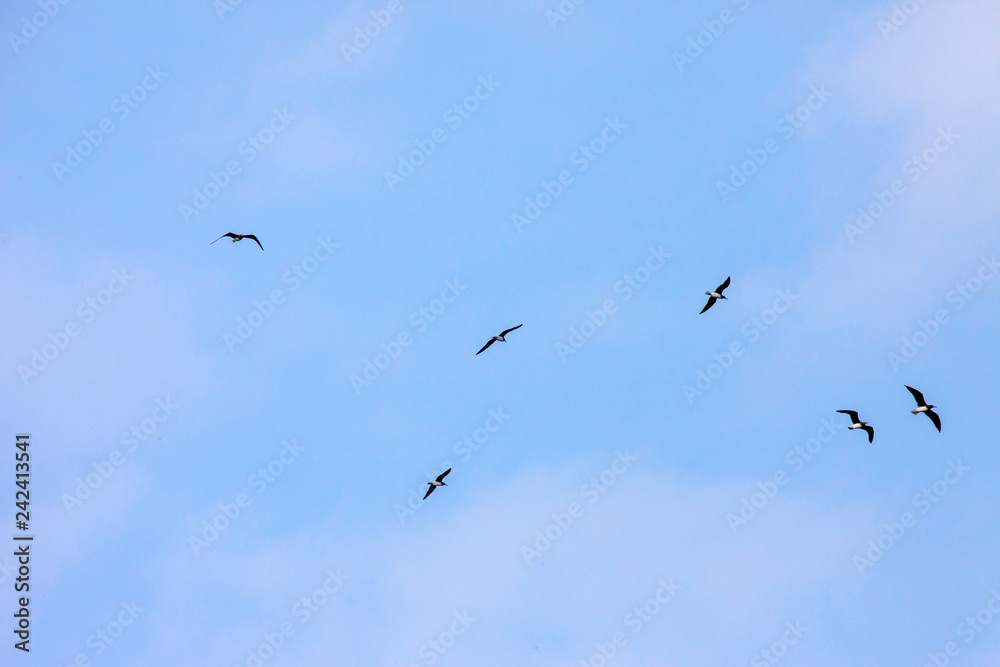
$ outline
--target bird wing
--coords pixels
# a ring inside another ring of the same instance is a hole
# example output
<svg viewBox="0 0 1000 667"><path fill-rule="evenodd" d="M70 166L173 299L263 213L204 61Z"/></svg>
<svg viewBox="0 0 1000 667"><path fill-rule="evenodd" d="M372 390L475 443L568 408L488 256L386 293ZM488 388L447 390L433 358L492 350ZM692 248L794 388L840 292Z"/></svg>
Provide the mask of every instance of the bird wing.
<svg viewBox="0 0 1000 667"><path fill-rule="evenodd" d="M244 235L244 238L251 238L258 244L263 252L263 248L260 242L255 235L251 234L246 234L248 235Z"/></svg>
<svg viewBox="0 0 1000 667"><path fill-rule="evenodd" d="M520 324L516 326L508 329L502 332L500 335L502 337L506 336L509 333L523 326L523 324Z"/></svg>
<svg viewBox="0 0 1000 667"><path fill-rule="evenodd" d="M231 238L236 236L235 234L230 232L231 233L228 233L224 234L211 243L212 244L213 244L222 238L229 237Z"/></svg>
<svg viewBox="0 0 1000 667"><path fill-rule="evenodd" d="M717 300L715 297L710 297L707 303L703 309L699 314L701 314L705 312L712 307Z"/></svg>
<svg viewBox="0 0 1000 667"><path fill-rule="evenodd" d="M941 431L941 424L940 417L932 410L928 410L924 412L931 420L939 432Z"/></svg>
<svg viewBox="0 0 1000 667"><path fill-rule="evenodd" d="M853 423L858 423L861 421L857 412L850 410L837 410L838 414L839 413L847 414L853 421Z"/></svg>
<svg viewBox="0 0 1000 667"><path fill-rule="evenodd" d="M731 281L731 277L727 277L726 281L717 288L716 292L720 294L722 294L724 290L730 286Z"/></svg>
<svg viewBox="0 0 1000 667"><path fill-rule="evenodd" d="M491 338L476 354L478 355L484 351L489 347L495 342L495 338Z"/></svg>
<svg viewBox="0 0 1000 667"><path fill-rule="evenodd" d="M423 496L424 501L436 488L433 484L429 483L429 487L424 497Z"/></svg>
<svg viewBox="0 0 1000 667"><path fill-rule="evenodd" d="M874 435L874 429L870 425L866 425L862 427L868 434L868 438L870 443L873 441Z"/></svg>
<svg viewBox="0 0 1000 667"><path fill-rule="evenodd" d="M926 403L923 394L919 391L909 386L904 385L909 391L917 402L918 403L918 407L926 405Z"/></svg>
<svg viewBox="0 0 1000 667"><path fill-rule="evenodd" d="M445 472L438 476L437 480L438 482L442 482L444 478L445 477L450 473L452 469L450 467L449 469L445 471Z"/></svg>

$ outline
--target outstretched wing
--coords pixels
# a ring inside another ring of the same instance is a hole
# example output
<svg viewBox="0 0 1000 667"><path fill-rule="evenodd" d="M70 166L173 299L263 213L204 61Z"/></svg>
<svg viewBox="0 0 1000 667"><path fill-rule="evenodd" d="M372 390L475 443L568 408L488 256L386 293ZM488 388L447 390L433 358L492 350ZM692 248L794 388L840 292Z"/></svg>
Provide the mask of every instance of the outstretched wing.
<svg viewBox="0 0 1000 667"><path fill-rule="evenodd" d="M868 438L870 443L873 442L874 434L874 428L869 425L864 425L866 426L862 427L868 434Z"/></svg>
<svg viewBox="0 0 1000 667"><path fill-rule="evenodd" d="M926 403L923 394L919 391L909 386L904 385L909 391L917 402L919 407L927 404Z"/></svg>
<svg viewBox="0 0 1000 667"><path fill-rule="evenodd" d="M438 482L442 482L445 477L450 473L452 469L450 468L436 478Z"/></svg>
<svg viewBox="0 0 1000 667"><path fill-rule="evenodd" d="M932 421L939 432L941 431L941 423L939 415L932 410L927 410L925 413Z"/></svg>
<svg viewBox="0 0 1000 667"><path fill-rule="evenodd" d="M477 355L483 352L495 342L495 338L491 338L476 354Z"/></svg>
<svg viewBox="0 0 1000 667"><path fill-rule="evenodd" d="M858 423L861 421L857 412L850 410L837 410L838 413L846 414L854 421L851 423Z"/></svg>
<svg viewBox="0 0 1000 667"><path fill-rule="evenodd" d="M432 484L428 483L429 487L424 497L423 498L424 500L434 491L436 487Z"/></svg>
<svg viewBox="0 0 1000 667"><path fill-rule="evenodd" d="M502 332L500 335L502 337L506 336L509 333L523 326L523 324L520 324L516 326L508 329Z"/></svg>
<svg viewBox="0 0 1000 667"><path fill-rule="evenodd" d="M721 295L725 289L729 287L731 282L731 277L727 277L724 283L717 288L716 292Z"/></svg>
<svg viewBox="0 0 1000 667"><path fill-rule="evenodd" d="M229 233L224 234L211 243L212 244L213 244L222 238L228 237L233 238L237 235L231 232Z"/></svg>
<svg viewBox="0 0 1000 667"><path fill-rule="evenodd" d="M718 300L714 297L710 297L708 300L707 304L705 306L699 314L702 314L712 307L716 302Z"/></svg>
<svg viewBox="0 0 1000 667"><path fill-rule="evenodd" d="M249 238L254 240L258 245L261 249L263 252L263 248L260 242L255 235L251 234L246 234L248 235L244 235L244 238Z"/></svg>

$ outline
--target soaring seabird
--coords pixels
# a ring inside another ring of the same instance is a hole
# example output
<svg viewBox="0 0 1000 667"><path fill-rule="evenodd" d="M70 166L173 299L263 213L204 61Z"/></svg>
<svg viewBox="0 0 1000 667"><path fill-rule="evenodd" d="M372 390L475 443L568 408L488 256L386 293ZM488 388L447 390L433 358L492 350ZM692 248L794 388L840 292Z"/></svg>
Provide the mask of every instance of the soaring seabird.
<svg viewBox="0 0 1000 667"><path fill-rule="evenodd" d="M727 299L727 297L723 296L723 291L730 286L731 277L729 277L714 291L704 293L709 296L708 302L700 313L704 313L714 305L718 299Z"/></svg>
<svg viewBox="0 0 1000 667"><path fill-rule="evenodd" d="M520 324L512 328L505 330L499 335L492 338L476 353L476 355L480 354L493 344L495 341L505 342L505 336L509 333L523 326L523 324Z"/></svg>
<svg viewBox="0 0 1000 667"><path fill-rule="evenodd" d="M223 235L211 243L213 244L222 238L226 237L230 237L233 243L240 241L245 238L249 238L256 242L263 252L262 246L255 235L251 234L236 234L231 232Z"/></svg>
<svg viewBox="0 0 1000 667"><path fill-rule="evenodd" d="M874 429L867 422L861 421L857 412L850 410L839 410L836 412L848 415L851 419L852 423L849 427L850 430L861 429L865 430L868 434L869 442L872 443L874 436Z"/></svg>
<svg viewBox="0 0 1000 667"><path fill-rule="evenodd" d="M911 411L912 414L923 412L930 418L939 432L941 431L941 424L940 417L932 409L938 406L927 404L921 392L909 386L904 385L912 394L918 405L917 409Z"/></svg>
<svg viewBox="0 0 1000 667"><path fill-rule="evenodd" d="M436 487L441 486L447 486L443 481L444 477L448 475L451 471L451 468L450 468L437 477L435 481L431 482L428 482L429 487L423 499L425 499L434 491Z"/></svg>

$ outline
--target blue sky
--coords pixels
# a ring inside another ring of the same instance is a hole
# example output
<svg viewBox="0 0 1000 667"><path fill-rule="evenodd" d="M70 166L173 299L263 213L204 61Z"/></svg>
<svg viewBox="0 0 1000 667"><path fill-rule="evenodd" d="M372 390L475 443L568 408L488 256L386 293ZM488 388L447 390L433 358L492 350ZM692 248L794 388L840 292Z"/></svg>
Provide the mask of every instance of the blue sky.
<svg viewBox="0 0 1000 667"><path fill-rule="evenodd" d="M160 7L123 3L49 5L18 0L0 8L0 185L0 421L11 453L15 432L32 434L33 638L29 657L3 647L4 664L72 665L926 665L933 659L985 666L1000 663L996 514L998 327L1000 11L992 2L583 2L244 2L224 11L208 0ZM942 434L913 409L906 383L940 406ZM855 409L876 428L875 443L847 429L839 409ZM705 293L729 276L728 299L701 316ZM411 499L448 466L448 484L421 504ZM7 561L0 558L4 610L15 605ZM265 252L248 241L210 243L225 232L256 233ZM507 342L475 355L489 337L522 322ZM13 455L2 487L13 496Z"/></svg>

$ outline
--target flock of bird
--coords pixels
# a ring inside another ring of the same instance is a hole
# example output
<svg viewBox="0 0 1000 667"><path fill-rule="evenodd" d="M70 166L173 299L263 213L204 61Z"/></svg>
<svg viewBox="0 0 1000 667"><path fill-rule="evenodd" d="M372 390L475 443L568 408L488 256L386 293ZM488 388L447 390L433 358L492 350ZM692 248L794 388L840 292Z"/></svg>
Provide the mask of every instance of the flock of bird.
<svg viewBox="0 0 1000 667"><path fill-rule="evenodd" d="M917 403L918 407L910 412L914 414L924 413L928 416L938 431L941 432L941 421L939 415L932 410L937 406L927 404L922 392L907 385L904 385L911 394ZM874 428L867 422L861 420L857 411L849 410L837 410L838 413L842 413L847 415L851 418L852 423L849 427L850 431L860 429L867 431L869 442L873 442L874 436Z"/></svg>
<svg viewBox="0 0 1000 667"><path fill-rule="evenodd" d="M909 386L905 385L917 402L918 407L910 412L914 414L924 413L929 417L939 432L941 431L941 423L939 415L932 410L937 406L927 404L921 392ZM868 435L868 439L870 443L874 441L874 428L867 422L861 420L857 411L851 410L838 410L836 411L849 416L852 421L849 430L864 430ZM699 314L703 314L715 305L718 300L729 300L722 293L731 285L731 275L714 290L705 292L709 298L706 304ZM491 337L476 354L478 356L496 342L506 342L506 335L524 326L520 324L502 331L499 335ZM257 237L252 234L237 234L230 231L216 239L212 244L223 238L231 238L233 243L246 239L253 239L263 252L263 248ZM425 501L436 488L448 485L442 480L453 470L449 468L433 481L427 482L428 488L423 498Z"/></svg>

